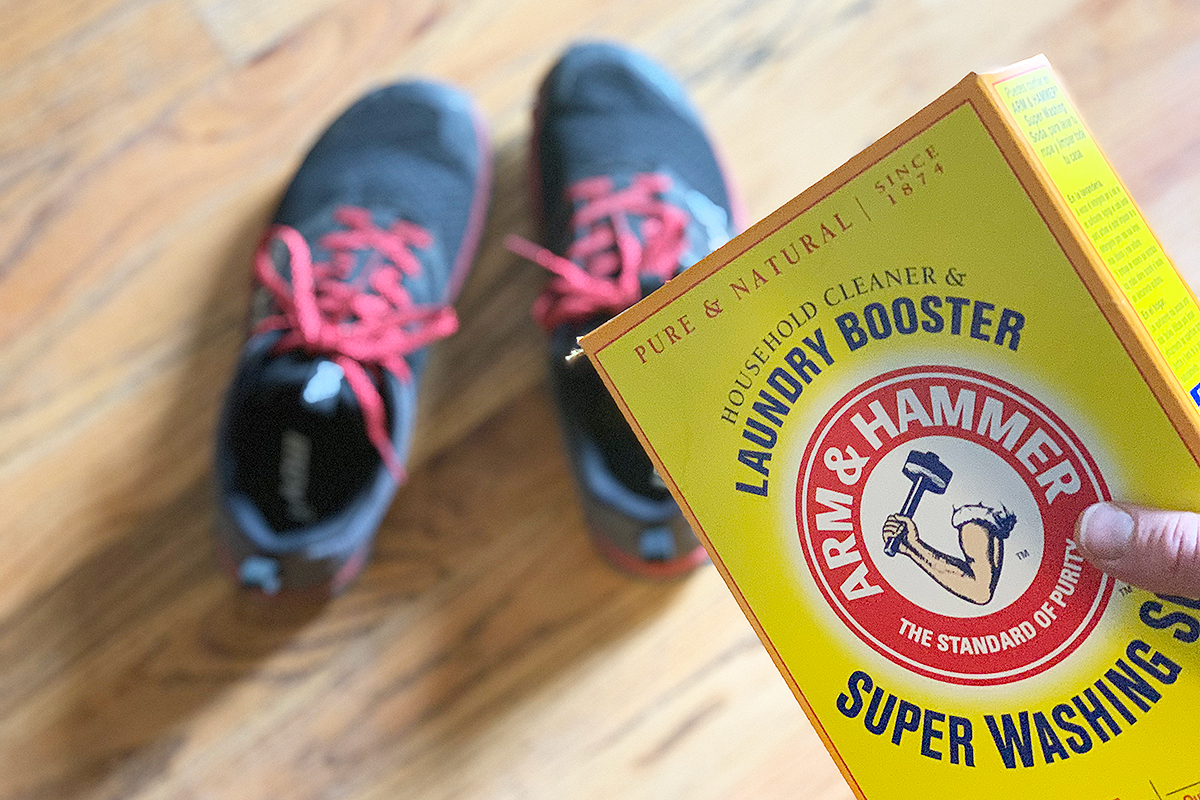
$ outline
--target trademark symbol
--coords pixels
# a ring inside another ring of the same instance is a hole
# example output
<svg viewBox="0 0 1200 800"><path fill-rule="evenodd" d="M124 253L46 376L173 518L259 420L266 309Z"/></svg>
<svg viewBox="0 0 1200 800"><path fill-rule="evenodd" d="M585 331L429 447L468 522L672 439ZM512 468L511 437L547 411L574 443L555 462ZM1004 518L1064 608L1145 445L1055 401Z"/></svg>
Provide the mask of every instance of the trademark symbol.
<svg viewBox="0 0 1200 800"><path fill-rule="evenodd" d="M1016 556L1019 560L1023 560L1029 557L1029 550L1022 550L1018 552L1017 551Z"/></svg>
<svg viewBox="0 0 1200 800"><path fill-rule="evenodd" d="M1120 586L1119 592L1121 596L1128 596L1133 593L1134 590L1132 586L1126 585Z"/></svg>

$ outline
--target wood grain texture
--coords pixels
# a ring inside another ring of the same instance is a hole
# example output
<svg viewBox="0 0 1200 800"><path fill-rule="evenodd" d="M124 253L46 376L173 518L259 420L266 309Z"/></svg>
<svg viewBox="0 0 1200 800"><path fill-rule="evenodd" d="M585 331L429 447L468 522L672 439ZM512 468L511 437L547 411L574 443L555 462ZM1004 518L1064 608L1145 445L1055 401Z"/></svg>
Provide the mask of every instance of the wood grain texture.
<svg viewBox="0 0 1200 800"><path fill-rule="evenodd" d="M671 586L646 585L610 573L589 548L543 382L544 340L527 311L544 278L500 249L504 232L534 233L526 197L529 109L539 78L570 40L614 37L645 49L681 76L703 110L755 218L766 215L967 74L1046 51L1154 228L1194 286L1200 278L1200 16L1191 0L852 1L588 0L572 3L470 0L0 0L0 561L0 798L409 798L544 797L849 798L848 789L713 569ZM290 174L319 130L366 88L407 75L428 75L470 88L491 123L496 147L496 185L481 254L459 302L461 333L434 347L408 485L386 519L371 566L347 594L326 605L276 607L237 596L212 566L210 444L218 404L243 337L252 250Z"/></svg>

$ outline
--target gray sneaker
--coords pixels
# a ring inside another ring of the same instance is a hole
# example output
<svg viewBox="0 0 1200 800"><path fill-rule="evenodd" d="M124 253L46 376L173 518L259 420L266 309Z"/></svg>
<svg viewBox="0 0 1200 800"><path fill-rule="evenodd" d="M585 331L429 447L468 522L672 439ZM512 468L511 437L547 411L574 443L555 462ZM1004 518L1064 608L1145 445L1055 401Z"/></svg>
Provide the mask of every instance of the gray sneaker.
<svg viewBox="0 0 1200 800"><path fill-rule="evenodd" d="M220 514L216 537L219 560L241 586L270 595L289 590L339 591L364 567L377 529L401 482L411 441L425 346L457 330L452 304L474 260L490 192L491 154L485 129L469 98L458 90L425 82L410 82L378 89L355 103L326 130L298 170L255 257L256 288L251 331L229 388L217 433L215 465Z"/></svg>
<svg viewBox="0 0 1200 800"><path fill-rule="evenodd" d="M510 236L506 246L555 274L532 310L549 335L550 377L585 512L596 548L614 567L639 576L664 579L685 574L707 560L707 555L591 364L582 358L568 364L565 359L579 337L630 306L728 240L740 229L740 210L700 120L679 83L650 59L619 45L591 43L572 46L544 80L535 114L533 153L535 207L542 215L544 247Z"/></svg>

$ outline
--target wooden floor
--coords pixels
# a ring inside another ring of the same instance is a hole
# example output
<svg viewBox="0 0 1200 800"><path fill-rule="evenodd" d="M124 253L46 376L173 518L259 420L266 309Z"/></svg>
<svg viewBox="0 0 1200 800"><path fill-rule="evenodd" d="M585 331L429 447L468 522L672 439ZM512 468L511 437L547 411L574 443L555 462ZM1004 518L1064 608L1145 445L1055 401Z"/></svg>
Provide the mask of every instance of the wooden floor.
<svg viewBox="0 0 1200 800"><path fill-rule="evenodd" d="M610 573L588 546L544 385L544 339L527 312L544 276L500 249L505 232L533 233L525 195L530 101L538 79L567 42L584 36L622 39L648 50L682 77L707 116L756 219L806 187L970 72L1046 51L1165 245L1195 286L1200 280L1200 11L1192 0L825 1L747 0L460 0L0 0L0 798L803 798L849 798L849 791L714 570L669 586L647 585ZM455 82L475 92L494 129L497 182L481 256L460 300L461 333L434 349L410 480L383 525L373 563L349 592L326 606L276 608L238 597L214 567L209 537L213 516L210 443L219 402L243 336L251 252L288 178L316 133L366 87L413 73Z"/></svg>

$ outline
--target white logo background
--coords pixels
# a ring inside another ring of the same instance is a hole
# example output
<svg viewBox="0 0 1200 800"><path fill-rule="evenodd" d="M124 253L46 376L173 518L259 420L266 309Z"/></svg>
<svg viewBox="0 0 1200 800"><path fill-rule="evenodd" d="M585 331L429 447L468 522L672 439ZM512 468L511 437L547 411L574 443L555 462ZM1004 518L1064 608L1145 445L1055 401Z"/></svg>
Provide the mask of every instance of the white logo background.
<svg viewBox="0 0 1200 800"><path fill-rule="evenodd" d="M866 548L883 578L906 599L934 614L956 618L978 617L997 612L1019 599L1030 586L1043 560L1044 532L1039 506L1025 481L1006 460L977 443L949 436L929 436L911 440L885 454L875 465L864 486L860 511L861 529ZM934 452L953 473L945 494L924 493L913 517L921 539L939 551L961 557L958 532L950 522L955 507L981 503L997 509L1002 505L1017 516L1016 525L1004 544L1003 567L994 597L983 607L957 597L936 583L908 557L885 555L882 529L887 517L899 511L913 483L901 470L910 452L914 450Z"/></svg>

